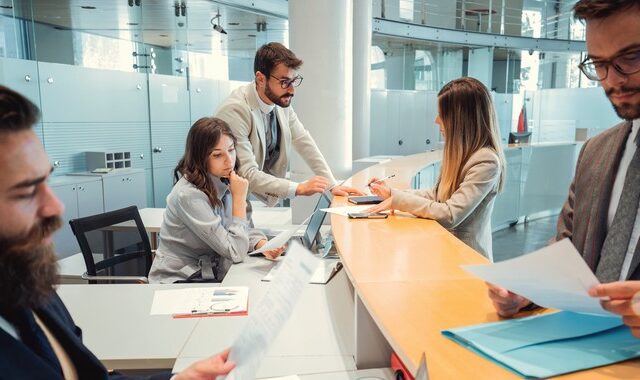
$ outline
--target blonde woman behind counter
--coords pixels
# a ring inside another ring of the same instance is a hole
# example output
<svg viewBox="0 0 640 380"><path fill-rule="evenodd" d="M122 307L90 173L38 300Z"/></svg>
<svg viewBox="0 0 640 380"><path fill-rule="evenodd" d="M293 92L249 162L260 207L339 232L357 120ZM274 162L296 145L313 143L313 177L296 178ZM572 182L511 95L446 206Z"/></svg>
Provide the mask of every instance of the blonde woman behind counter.
<svg viewBox="0 0 640 380"><path fill-rule="evenodd" d="M445 141L440 177L433 189L404 191L390 188L376 178L372 178L369 182L373 193L385 200L372 208L368 211L375 212L392 209L408 212L418 217L433 219L437 221L465 243L488 258L492 260L491 218L495 196L502 189L506 172L504 155L500 143L500 135L490 94L485 86L474 78L466 77L451 81L442 88L438 95L439 114L435 121L439 125Z"/></svg>
<svg viewBox="0 0 640 380"><path fill-rule="evenodd" d="M232 264L242 262L249 251L259 248L267 242L266 236L253 227L250 204L247 200L248 181L234 173L237 166L236 151L236 141L227 124L220 119L205 117L196 121L189 131L184 155L175 170L176 182L167 199L167 206L161 226L159 244L149 277L151 283L189 282L193 281L218 282L222 280ZM263 253L271 259L281 255L283 248Z"/></svg>

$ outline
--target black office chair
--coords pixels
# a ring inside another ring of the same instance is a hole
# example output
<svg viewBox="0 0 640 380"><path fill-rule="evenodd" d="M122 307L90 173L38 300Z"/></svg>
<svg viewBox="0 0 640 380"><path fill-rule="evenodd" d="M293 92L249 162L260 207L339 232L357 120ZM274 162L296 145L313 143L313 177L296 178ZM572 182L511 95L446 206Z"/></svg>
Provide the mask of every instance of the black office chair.
<svg viewBox="0 0 640 380"><path fill-rule="evenodd" d="M153 255L148 236L136 206L131 206L125 208L91 216L75 219L69 221L72 230L78 241L87 269L82 278L92 284L100 282L127 282L148 283L148 274L151 267ZM114 272L122 269L122 264L126 263L130 266L135 260L138 265L138 273L134 275L118 275ZM113 231L127 231L124 239L118 239L121 247L115 248L113 236ZM103 260L95 263L95 256L99 255L99 248L92 249L100 246L102 242L103 252ZM113 226L128 221L135 221L135 227L115 227ZM131 243L132 236L140 240ZM99 235L92 232L99 232Z"/></svg>

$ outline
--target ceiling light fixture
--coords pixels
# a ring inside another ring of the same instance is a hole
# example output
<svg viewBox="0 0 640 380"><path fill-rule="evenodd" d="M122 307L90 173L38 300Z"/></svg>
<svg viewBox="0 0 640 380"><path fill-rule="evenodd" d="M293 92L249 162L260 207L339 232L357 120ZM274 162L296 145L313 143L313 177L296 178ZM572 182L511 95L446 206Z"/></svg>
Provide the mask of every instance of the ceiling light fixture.
<svg viewBox="0 0 640 380"><path fill-rule="evenodd" d="M220 25L220 21L221 15L218 13L217 15L213 17L210 21L213 27L213 31L214 30L222 34L227 34L227 33L224 28Z"/></svg>

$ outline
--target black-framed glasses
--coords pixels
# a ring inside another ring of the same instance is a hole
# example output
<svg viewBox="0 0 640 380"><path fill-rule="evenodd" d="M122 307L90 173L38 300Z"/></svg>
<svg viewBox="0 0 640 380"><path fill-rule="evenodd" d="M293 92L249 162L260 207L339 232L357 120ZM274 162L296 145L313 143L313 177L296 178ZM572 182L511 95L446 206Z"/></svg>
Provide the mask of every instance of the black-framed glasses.
<svg viewBox="0 0 640 380"><path fill-rule="evenodd" d="M278 78L274 76L269 77L278 81L279 82L282 89L286 89L290 87L291 86L297 87L302 83L303 77L299 75L298 75L292 79L284 78Z"/></svg>
<svg viewBox="0 0 640 380"><path fill-rule="evenodd" d="M581 63L580 62L579 67L586 77L595 81L601 81L607 78L610 66L614 68L619 74L626 76L640 72L640 48L632 51L622 53L609 60L593 60L588 57Z"/></svg>

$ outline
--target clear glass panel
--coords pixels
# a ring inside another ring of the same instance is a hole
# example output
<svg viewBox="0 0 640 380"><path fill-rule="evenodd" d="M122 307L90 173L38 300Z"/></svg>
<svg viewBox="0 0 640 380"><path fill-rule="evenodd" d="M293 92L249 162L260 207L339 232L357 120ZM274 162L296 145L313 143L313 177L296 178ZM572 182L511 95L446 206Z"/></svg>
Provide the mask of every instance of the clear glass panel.
<svg viewBox="0 0 640 380"><path fill-rule="evenodd" d="M571 8L576 1L572 0L452 0L384 0L378 2L374 14L387 19L444 28L517 36L527 36L540 38L584 40L584 28L581 23L573 20Z"/></svg>

